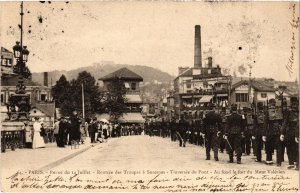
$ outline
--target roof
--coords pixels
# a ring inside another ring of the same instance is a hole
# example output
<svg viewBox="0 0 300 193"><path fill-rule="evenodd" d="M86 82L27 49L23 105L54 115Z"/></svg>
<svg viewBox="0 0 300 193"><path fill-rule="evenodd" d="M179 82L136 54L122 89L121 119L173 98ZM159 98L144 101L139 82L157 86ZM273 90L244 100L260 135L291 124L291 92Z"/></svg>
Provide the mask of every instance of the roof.
<svg viewBox="0 0 300 193"><path fill-rule="evenodd" d="M130 70L125 67L123 68L122 68L103 77L98 80L110 80L115 78L116 77L123 80L132 80L143 81L143 78L141 76Z"/></svg>
<svg viewBox="0 0 300 193"><path fill-rule="evenodd" d="M142 100L139 94L126 94L125 97L127 99L126 103L142 103Z"/></svg>
<svg viewBox="0 0 300 193"><path fill-rule="evenodd" d="M1 47L1 52L4 52L13 53L7 49L3 47Z"/></svg>
<svg viewBox="0 0 300 193"><path fill-rule="evenodd" d="M5 76L1 77L1 86L16 86L18 84L19 78L18 76L4 77ZM25 86L41 86L41 85L37 83L32 81L33 80L27 79L23 79Z"/></svg>
<svg viewBox="0 0 300 193"><path fill-rule="evenodd" d="M259 81L252 80L252 86L255 90L260 91L271 92L275 92L275 89ZM246 85L244 84L248 85L249 84L249 80L242 80L238 82L233 85L232 84L232 89L234 89L242 85Z"/></svg>
<svg viewBox="0 0 300 193"><path fill-rule="evenodd" d="M38 103L33 107L35 107L44 113L48 116L53 117L55 113L55 104L53 103Z"/></svg>
<svg viewBox="0 0 300 193"><path fill-rule="evenodd" d="M192 68L189 68L187 69L177 76L174 80L180 77L188 77L193 76L192 73Z"/></svg>

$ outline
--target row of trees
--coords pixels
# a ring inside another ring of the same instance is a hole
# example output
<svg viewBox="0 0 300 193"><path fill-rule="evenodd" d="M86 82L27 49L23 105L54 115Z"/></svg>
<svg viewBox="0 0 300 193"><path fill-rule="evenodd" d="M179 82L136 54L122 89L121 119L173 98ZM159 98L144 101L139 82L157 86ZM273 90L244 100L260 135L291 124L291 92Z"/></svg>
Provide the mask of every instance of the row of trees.
<svg viewBox="0 0 300 193"><path fill-rule="evenodd" d="M122 114L126 110L125 99L125 95L126 91L123 83L117 76L109 82L106 89L100 88L95 79L88 71L84 71L79 73L77 79L75 79L68 81L64 74L63 74L52 89L53 97L55 101L56 107L60 108L62 116L67 116L71 115L72 111L75 109L80 112L82 112L82 87L84 92L84 103L85 113L86 117L93 117L97 113L106 113L110 114L113 119L117 120Z"/></svg>

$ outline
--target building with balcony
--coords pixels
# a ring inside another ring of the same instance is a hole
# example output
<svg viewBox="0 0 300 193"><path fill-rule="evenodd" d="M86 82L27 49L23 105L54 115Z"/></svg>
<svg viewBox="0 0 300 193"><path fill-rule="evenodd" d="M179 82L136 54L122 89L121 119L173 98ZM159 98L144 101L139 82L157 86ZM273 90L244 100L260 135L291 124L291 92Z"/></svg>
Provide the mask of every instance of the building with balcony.
<svg viewBox="0 0 300 193"><path fill-rule="evenodd" d="M140 90L140 84L142 83L143 79L143 78L134 72L126 68L122 68L105 76L99 79L99 80L103 82L104 91L108 91L107 87L108 87L112 80L116 78L116 77L124 83L124 87L126 88L126 92L125 96L126 100L126 110L124 114L119 118L119 122L124 123L144 123L144 119L141 114L143 101L142 100Z"/></svg>
<svg viewBox="0 0 300 193"><path fill-rule="evenodd" d="M227 106L229 102L230 93L231 77L223 75L221 67L219 65L213 66L213 59L210 55L206 60L206 64L202 66L201 39L201 29L199 25L196 25L195 28L194 63L194 67L179 67L178 76L174 80L174 109L175 113L174 115L178 118L179 116L186 115L193 116L195 119L199 115L201 110L205 110L210 103L214 103L218 106Z"/></svg>

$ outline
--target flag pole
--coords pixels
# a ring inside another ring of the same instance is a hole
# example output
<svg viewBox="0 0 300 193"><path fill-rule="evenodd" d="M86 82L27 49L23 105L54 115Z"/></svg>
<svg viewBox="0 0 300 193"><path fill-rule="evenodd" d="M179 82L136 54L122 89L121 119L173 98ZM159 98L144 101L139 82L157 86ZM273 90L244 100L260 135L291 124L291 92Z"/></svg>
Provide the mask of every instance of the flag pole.
<svg viewBox="0 0 300 193"><path fill-rule="evenodd" d="M83 83L81 84L82 88L82 110L83 114L81 115L83 115L83 119L85 119L85 112L84 99L84 90Z"/></svg>

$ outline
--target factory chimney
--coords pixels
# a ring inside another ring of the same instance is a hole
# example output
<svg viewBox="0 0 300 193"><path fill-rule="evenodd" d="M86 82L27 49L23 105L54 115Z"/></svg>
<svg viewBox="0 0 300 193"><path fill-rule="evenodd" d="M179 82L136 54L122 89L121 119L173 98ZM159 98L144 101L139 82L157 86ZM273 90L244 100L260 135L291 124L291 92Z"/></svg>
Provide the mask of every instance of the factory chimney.
<svg viewBox="0 0 300 193"><path fill-rule="evenodd" d="M196 25L195 28L195 36L194 53L194 68L202 68L202 61L201 44L201 27L200 25Z"/></svg>
<svg viewBox="0 0 300 193"><path fill-rule="evenodd" d="M48 87L48 72L44 72L44 86Z"/></svg>

